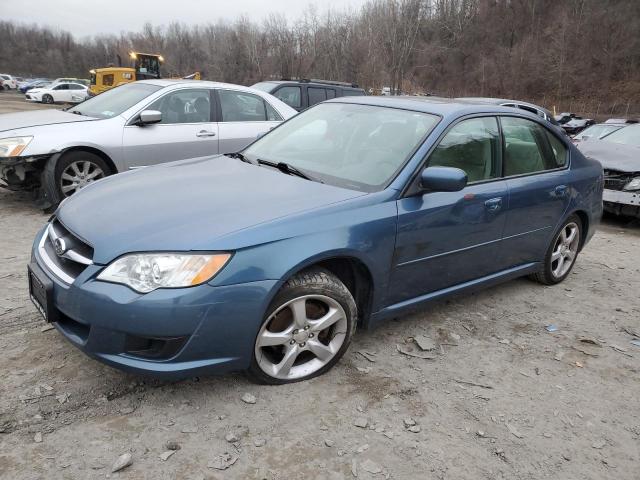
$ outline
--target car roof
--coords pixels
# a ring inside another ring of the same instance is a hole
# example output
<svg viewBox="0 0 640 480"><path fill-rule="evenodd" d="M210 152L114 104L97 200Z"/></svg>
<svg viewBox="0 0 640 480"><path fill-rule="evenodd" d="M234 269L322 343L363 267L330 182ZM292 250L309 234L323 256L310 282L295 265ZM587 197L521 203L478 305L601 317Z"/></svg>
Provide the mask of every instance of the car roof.
<svg viewBox="0 0 640 480"><path fill-rule="evenodd" d="M354 86L346 83L344 84L339 83L323 82L318 82L302 80L265 80L259 83L270 83L279 85L284 84L307 85L325 87L337 87L356 90L363 90L365 89L359 86Z"/></svg>
<svg viewBox="0 0 640 480"><path fill-rule="evenodd" d="M402 109L445 116L470 114L479 113L513 113L514 109L510 107L503 107L498 104L483 102L479 102L467 101L467 99L454 99L430 96L429 97L407 96L356 96L352 97L341 97L325 101L325 103L350 103ZM532 118L541 119L532 113L524 111L517 111Z"/></svg>
<svg viewBox="0 0 640 480"><path fill-rule="evenodd" d="M204 80L182 79L150 79L148 80L140 80L135 83L139 83L155 85L162 87L165 87L177 85L182 85L212 87L222 88L227 87L236 88L240 88L248 90L255 90L250 87L234 84L219 82Z"/></svg>

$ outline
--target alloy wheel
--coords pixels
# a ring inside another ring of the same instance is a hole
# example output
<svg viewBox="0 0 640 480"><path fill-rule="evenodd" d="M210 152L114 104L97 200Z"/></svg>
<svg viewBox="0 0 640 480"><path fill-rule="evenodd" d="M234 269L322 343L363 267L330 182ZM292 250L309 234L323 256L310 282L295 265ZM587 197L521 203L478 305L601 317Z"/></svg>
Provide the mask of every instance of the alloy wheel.
<svg viewBox="0 0 640 480"><path fill-rule="evenodd" d="M70 196L91 183L101 178L105 177L105 173L99 165L87 160L80 160L69 164L62 173L60 180L60 189L65 197Z"/></svg>
<svg viewBox="0 0 640 480"><path fill-rule="evenodd" d="M330 297L322 295L305 295L293 299L283 304L272 313L264 323L257 337L255 345L255 357L258 365L263 372L271 377L283 380L293 380L313 374L329 363L341 349L346 337L348 325L346 313L340 303Z"/></svg>
<svg viewBox="0 0 640 480"><path fill-rule="evenodd" d="M577 256L580 241L579 234L579 227L574 221L566 224L557 236L551 256L551 272L555 278L561 278L570 270Z"/></svg>

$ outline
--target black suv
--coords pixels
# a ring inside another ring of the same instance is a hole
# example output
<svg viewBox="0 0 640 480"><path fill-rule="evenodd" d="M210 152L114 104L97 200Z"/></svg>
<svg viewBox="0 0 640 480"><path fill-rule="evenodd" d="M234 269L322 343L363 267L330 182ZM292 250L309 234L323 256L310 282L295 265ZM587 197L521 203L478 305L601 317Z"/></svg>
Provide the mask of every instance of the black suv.
<svg viewBox="0 0 640 480"><path fill-rule="evenodd" d="M356 84L352 83L311 79L311 80L301 79L303 80L291 80L267 81L256 83L251 87L264 91L273 95L296 110L301 111L317 103L333 98L347 96L361 96L365 95L365 91Z"/></svg>

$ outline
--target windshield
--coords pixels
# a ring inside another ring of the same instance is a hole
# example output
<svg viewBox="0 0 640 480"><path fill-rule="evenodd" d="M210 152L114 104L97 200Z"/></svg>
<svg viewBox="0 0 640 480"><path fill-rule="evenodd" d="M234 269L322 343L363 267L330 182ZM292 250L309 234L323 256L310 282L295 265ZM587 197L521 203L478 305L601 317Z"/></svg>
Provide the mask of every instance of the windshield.
<svg viewBox="0 0 640 480"><path fill-rule="evenodd" d="M72 112L92 117L104 119L113 117L119 115L145 98L162 88L162 87L155 85L134 82L119 86L87 100L80 104L71 108Z"/></svg>
<svg viewBox="0 0 640 480"><path fill-rule="evenodd" d="M611 125L606 125L595 125L588 128L577 134L574 138L578 140L586 140L590 138L595 138L597 139L602 138L610 133L611 133L622 128L621 126Z"/></svg>
<svg viewBox="0 0 640 480"><path fill-rule="evenodd" d="M270 93L274 88L277 84L270 82L261 82L253 85L251 87L265 92Z"/></svg>
<svg viewBox="0 0 640 480"><path fill-rule="evenodd" d="M276 163L286 163L323 182L346 188L369 192L381 190L393 179L440 118L431 114L383 107L343 103L325 103L312 108L298 115L255 142L243 152L246 158L253 161L260 160Z"/></svg>
<svg viewBox="0 0 640 480"><path fill-rule="evenodd" d="M640 146L640 124L635 124L620 129L603 138L605 140L611 142L619 143L629 145Z"/></svg>

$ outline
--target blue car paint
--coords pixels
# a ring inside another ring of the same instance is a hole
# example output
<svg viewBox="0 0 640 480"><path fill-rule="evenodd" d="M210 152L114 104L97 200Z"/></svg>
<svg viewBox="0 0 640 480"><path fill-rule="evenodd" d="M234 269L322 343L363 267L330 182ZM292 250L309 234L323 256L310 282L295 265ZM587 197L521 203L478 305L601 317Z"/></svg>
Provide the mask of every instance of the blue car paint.
<svg viewBox="0 0 640 480"><path fill-rule="evenodd" d="M569 168L469 185L463 191L404 195L405 189L415 177L423 161L452 123L472 115L510 115L545 122L528 113L487 105L475 106L400 99L354 98L338 100L436 113L442 118L395 179L384 190L368 194L313 182L223 156L176 162L122 174L95 183L64 202L55 215L65 227L94 247L94 264L86 269L69 287L48 273L54 284L54 303L66 316L91 328L87 339L81 339L60 323L57 329L89 355L121 369L173 378L248 368L252 356L255 337L273 298L289 276L321 260L346 257L359 262L369 273L372 291L368 317L361 320L368 327L449 295L471 291L536 271L558 225L576 210L588 221L584 242L590 239L601 215L602 173L600 165L582 156L570 142L561 139L570 151ZM124 286L95 280L104 266L123 254L143 251L231 251L235 254L222 271L207 284L183 289L162 289L142 295ZM187 344L173 357L160 361L144 360L122 352L126 334L154 337L188 336ZM45 231L41 231L34 242L34 258L44 271L36 246ZM561 193L556 190L557 185L567 185Z"/></svg>

